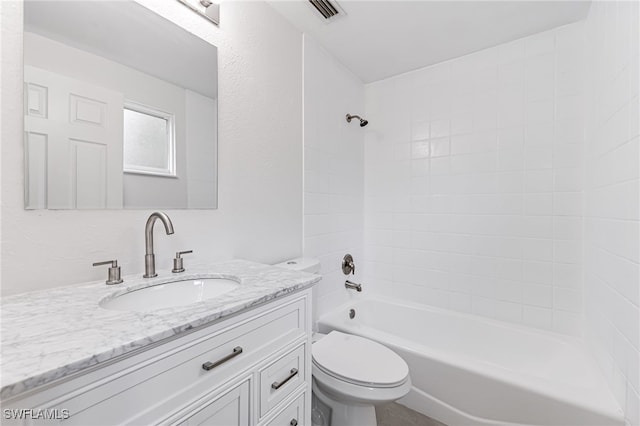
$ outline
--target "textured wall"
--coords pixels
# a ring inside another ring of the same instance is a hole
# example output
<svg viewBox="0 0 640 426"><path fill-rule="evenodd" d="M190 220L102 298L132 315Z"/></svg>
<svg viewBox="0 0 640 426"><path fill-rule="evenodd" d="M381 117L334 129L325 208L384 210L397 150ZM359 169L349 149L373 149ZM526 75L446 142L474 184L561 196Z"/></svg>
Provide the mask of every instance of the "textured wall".
<svg viewBox="0 0 640 426"><path fill-rule="evenodd" d="M304 256L320 258L322 265L323 279L314 289L317 316L334 308L355 296L353 292L344 288L345 277L341 270L341 260L346 253L353 254L357 267L357 275L350 279L361 280L364 263L362 247L363 231L363 142L366 129L360 128L357 119L348 124L345 119L346 113L364 115L364 87L362 83L316 43L310 36L305 35L304 42Z"/></svg>
<svg viewBox="0 0 640 426"><path fill-rule="evenodd" d="M177 2L158 0L139 0L144 4L218 46L219 58L219 209L214 211L169 210L176 232L173 236L160 235L160 230L156 230L157 267L163 269L171 268L171 257L177 250L194 249L194 253L186 263L238 257L270 263L298 256L302 250L302 125L300 120L302 105L302 35L263 2L229 2L221 5L221 27L215 27ZM144 224L151 211L24 211L23 206L22 98L22 2L3 0L0 4L1 39L2 165L2 291L7 294L101 279L107 275L105 270L91 267L91 262L118 258L125 274L142 273L144 252Z"/></svg>
<svg viewBox="0 0 640 426"><path fill-rule="evenodd" d="M583 68L582 23L565 26L366 86L366 110L371 122L365 143L365 234L366 282L382 295L577 335L582 331L582 184L583 151L582 78Z"/></svg>
<svg viewBox="0 0 640 426"><path fill-rule="evenodd" d="M588 101L585 188L585 308L588 335L604 373L616 398L624 410L628 424L640 425L640 276L639 207L640 203L639 166L639 73L639 18L640 10L638 2L593 2L586 26L587 34Z"/></svg>

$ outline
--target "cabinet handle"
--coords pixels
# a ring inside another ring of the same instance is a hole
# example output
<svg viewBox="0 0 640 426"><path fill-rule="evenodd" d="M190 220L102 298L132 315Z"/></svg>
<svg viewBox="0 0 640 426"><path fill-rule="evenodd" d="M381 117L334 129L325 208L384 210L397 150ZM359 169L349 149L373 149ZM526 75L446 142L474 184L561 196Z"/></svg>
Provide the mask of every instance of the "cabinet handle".
<svg viewBox="0 0 640 426"><path fill-rule="evenodd" d="M292 419L290 423L290 426L297 426L298 424L298 423L297 419Z"/></svg>
<svg viewBox="0 0 640 426"><path fill-rule="evenodd" d="M241 354L243 351L242 347L239 346L234 348L232 353L212 363L213 362L207 362L203 364L202 363L202 368L207 371L208 371L224 363Z"/></svg>
<svg viewBox="0 0 640 426"><path fill-rule="evenodd" d="M294 368L292 368L288 377L281 382L277 382L277 381L272 383L271 387L276 390L278 389L290 380L296 375L298 374L298 369Z"/></svg>

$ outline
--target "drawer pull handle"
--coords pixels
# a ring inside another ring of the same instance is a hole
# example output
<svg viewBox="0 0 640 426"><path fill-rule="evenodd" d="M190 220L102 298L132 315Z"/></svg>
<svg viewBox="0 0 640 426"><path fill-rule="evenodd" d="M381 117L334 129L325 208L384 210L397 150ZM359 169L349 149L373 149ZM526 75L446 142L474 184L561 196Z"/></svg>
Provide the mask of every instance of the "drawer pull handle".
<svg viewBox="0 0 640 426"><path fill-rule="evenodd" d="M203 364L202 363L202 368L207 371L208 371L224 363L241 354L243 351L242 347L239 346L234 348L232 353L222 358L215 362L207 362Z"/></svg>
<svg viewBox="0 0 640 426"><path fill-rule="evenodd" d="M290 423L290 426L297 426L298 424L298 423L297 419L292 419Z"/></svg>
<svg viewBox="0 0 640 426"><path fill-rule="evenodd" d="M288 377L281 382L273 382L271 386L274 390L278 389L298 374L298 369L294 368L292 368Z"/></svg>

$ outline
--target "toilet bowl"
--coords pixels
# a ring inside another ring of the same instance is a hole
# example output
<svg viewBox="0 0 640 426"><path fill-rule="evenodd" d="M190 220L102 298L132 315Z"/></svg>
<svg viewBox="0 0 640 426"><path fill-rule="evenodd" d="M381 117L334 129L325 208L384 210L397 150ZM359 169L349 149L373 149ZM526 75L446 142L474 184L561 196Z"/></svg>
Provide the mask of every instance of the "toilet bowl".
<svg viewBox="0 0 640 426"><path fill-rule="evenodd" d="M411 383L407 364L403 359L387 347L363 337L333 331L314 342L312 348L313 395L326 407L323 412L312 415L314 426L372 426L376 426L375 405L396 400L406 395L410 391Z"/></svg>

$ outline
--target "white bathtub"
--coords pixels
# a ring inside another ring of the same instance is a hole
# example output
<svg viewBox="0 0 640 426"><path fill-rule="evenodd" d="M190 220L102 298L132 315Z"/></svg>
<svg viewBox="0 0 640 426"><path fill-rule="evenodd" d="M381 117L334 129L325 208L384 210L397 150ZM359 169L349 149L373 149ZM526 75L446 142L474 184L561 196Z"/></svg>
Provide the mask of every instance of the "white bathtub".
<svg viewBox="0 0 640 426"><path fill-rule="evenodd" d="M564 425L587 426L624 425L623 414L609 390L594 361L580 340L552 333L429 307L371 299L366 299L342 307L321 317L318 326L320 333L336 330L359 335L381 342L396 351L408 363L413 386L409 395L400 401L404 405L450 425ZM349 319L349 309L356 309L355 319Z"/></svg>

